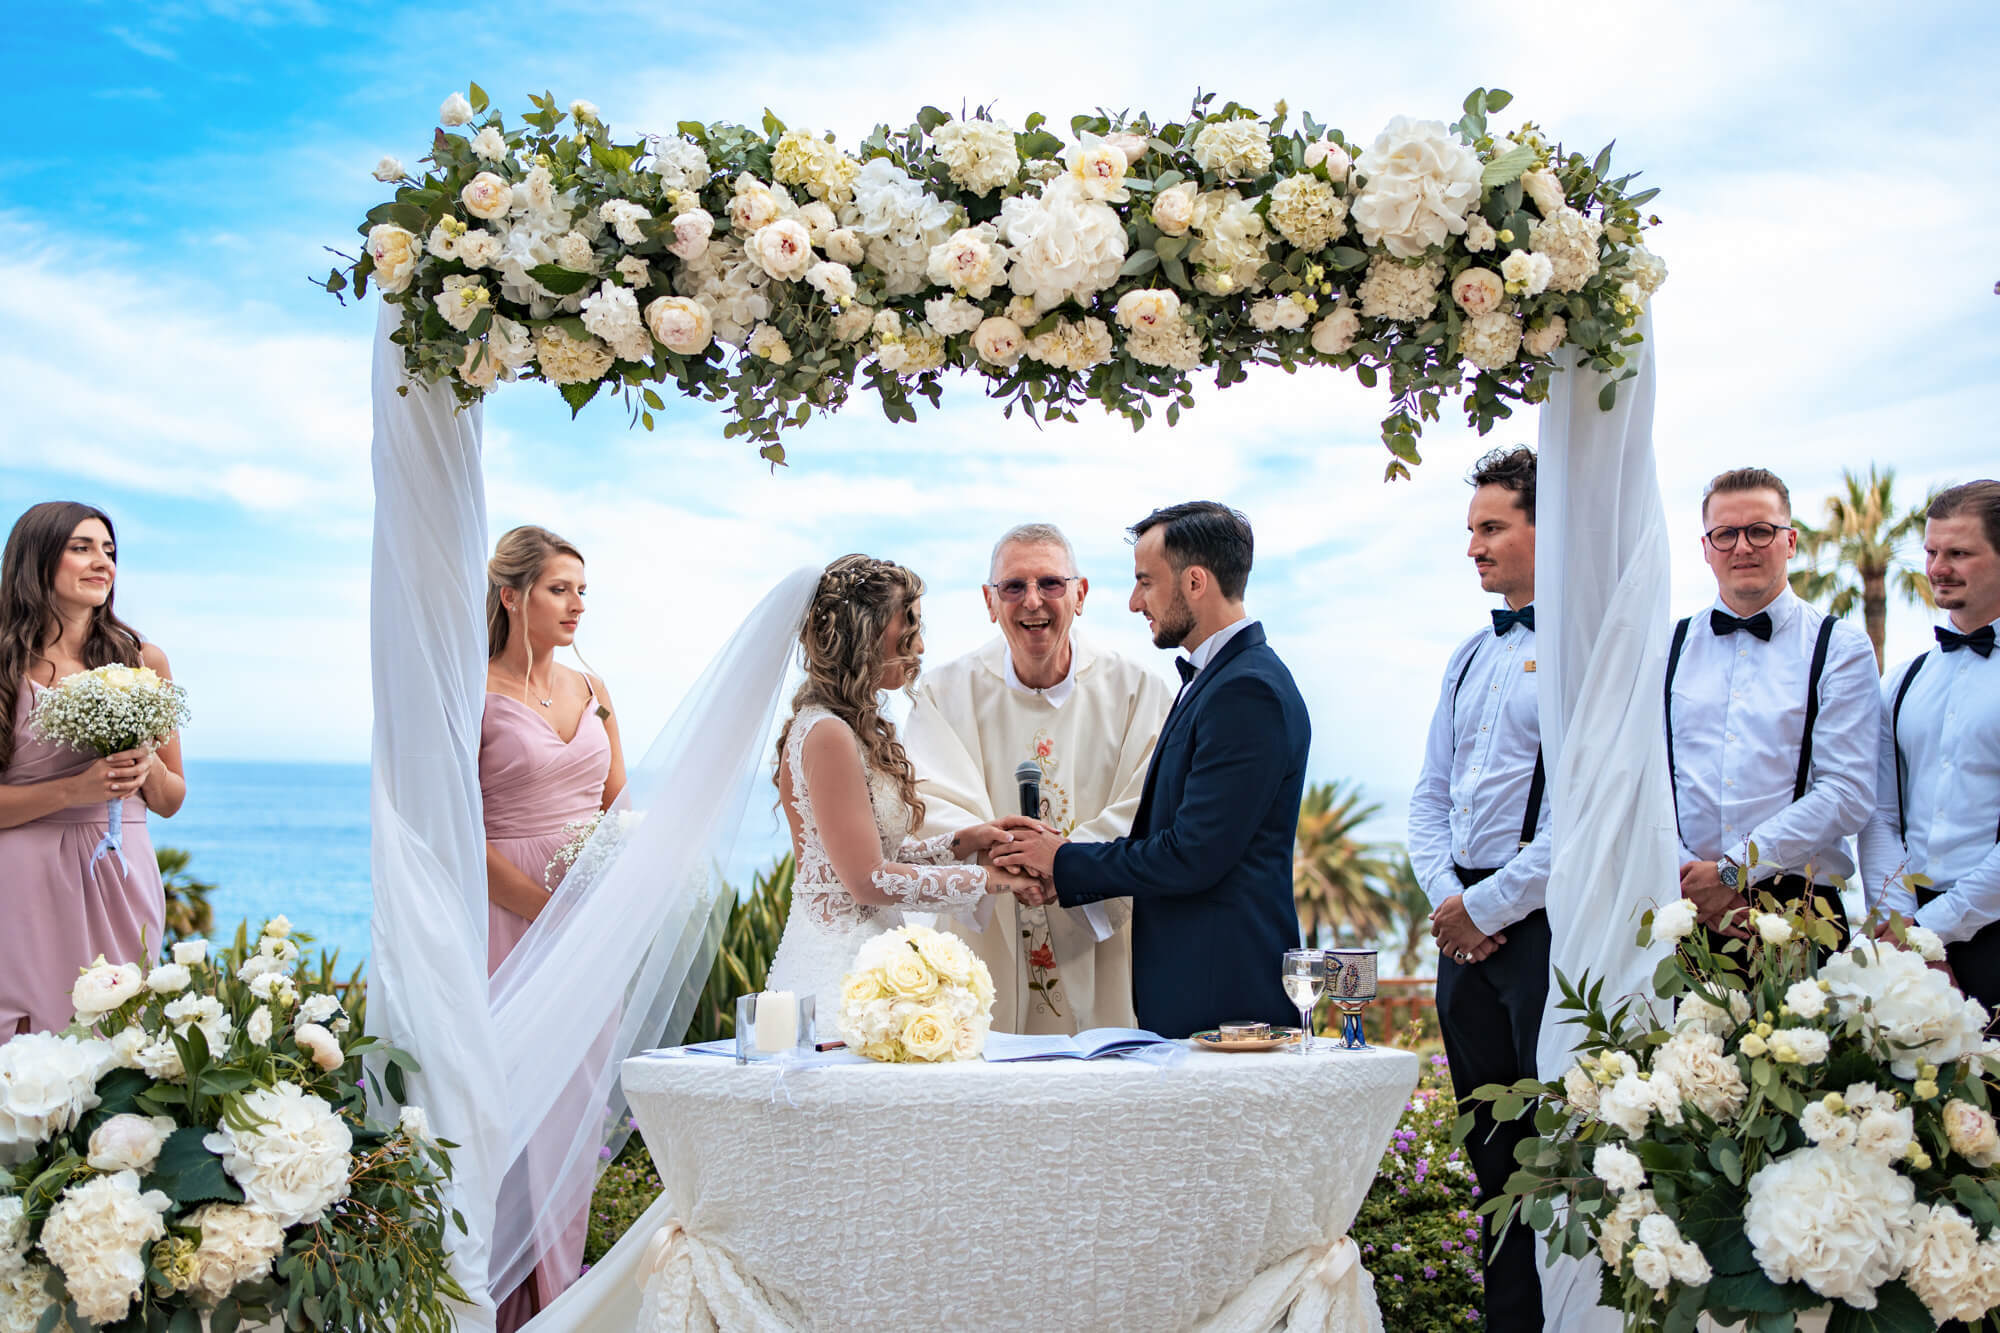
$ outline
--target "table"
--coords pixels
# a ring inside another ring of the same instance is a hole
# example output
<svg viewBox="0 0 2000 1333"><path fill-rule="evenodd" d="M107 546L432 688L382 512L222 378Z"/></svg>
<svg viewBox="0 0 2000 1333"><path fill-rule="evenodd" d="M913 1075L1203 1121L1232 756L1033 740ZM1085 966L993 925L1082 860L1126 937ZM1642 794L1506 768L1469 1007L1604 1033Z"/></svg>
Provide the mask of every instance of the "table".
<svg viewBox="0 0 2000 1333"><path fill-rule="evenodd" d="M783 1069L700 1056L641 1055L623 1065L624 1086L664 1184L659 1226L639 1267L646 1293L639 1326L646 1330L1065 1329L1340 1330L1380 1329L1372 1284L1347 1233L1419 1074L1416 1055L1381 1050L1231 1055L1191 1050L1170 1065L1128 1060Z"/></svg>

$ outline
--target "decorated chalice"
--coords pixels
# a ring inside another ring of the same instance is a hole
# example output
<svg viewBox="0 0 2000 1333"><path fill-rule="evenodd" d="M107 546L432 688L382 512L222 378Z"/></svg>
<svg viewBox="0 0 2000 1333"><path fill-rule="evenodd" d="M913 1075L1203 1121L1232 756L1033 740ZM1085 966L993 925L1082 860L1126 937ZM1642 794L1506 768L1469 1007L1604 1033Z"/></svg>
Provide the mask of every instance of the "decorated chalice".
<svg viewBox="0 0 2000 1333"><path fill-rule="evenodd" d="M1363 1034L1362 1017L1366 1004L1377 996L1377 955L1374 949L1336 948L1326 951L1327 994L1341 1015L1341 1033L1337 1045L1339 1049L1355 1050L1369 1048Z"/></svg>

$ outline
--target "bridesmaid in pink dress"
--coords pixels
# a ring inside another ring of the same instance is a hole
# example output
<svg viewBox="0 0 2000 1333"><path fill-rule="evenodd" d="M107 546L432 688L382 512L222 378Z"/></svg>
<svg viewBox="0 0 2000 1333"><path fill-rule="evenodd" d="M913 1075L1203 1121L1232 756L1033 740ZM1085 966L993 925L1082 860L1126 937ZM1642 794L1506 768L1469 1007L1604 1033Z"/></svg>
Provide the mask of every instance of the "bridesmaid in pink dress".
<svg viewBox="0 0 2000 1333"><path fill-rule="evenodd" d="M615 714L601 680L553 662L554 649L572 645L584 605L584 563L577 549L540 527L519 527L502 536L488 567L489 670L480 751L489 890L489 973L498 968L551 897L544 874L555 853L567 839L562 826L607 809L624 785L625 773ZM539 1257L533 1277L500 1301L497 1329L509 1333L556 1298L579 1275L588 1219L588 1199L581 1210Z"/></svg>
<svg viewBox="0 0 2000 1333"><path fill-rule="evenodd" d="M0 769L0 1024L0 1044L23 1032L64 1029L73 1015L69 997L80 968L101 955L116 963L159 955L165 902L146 823L148 809L170 817L186 796L177 736L156 751L140 748L98 760L29 736L28 720L36 692L78 672L109 664L145 665L170 678L166 655L119 620L112 609L117 546L110 518L97 508L73 502L47 502L30 507L15 523L0 559ZM92 863L92 852L107 830L107 803L124 797L124 855L130 871L109 856Z"/></svg>

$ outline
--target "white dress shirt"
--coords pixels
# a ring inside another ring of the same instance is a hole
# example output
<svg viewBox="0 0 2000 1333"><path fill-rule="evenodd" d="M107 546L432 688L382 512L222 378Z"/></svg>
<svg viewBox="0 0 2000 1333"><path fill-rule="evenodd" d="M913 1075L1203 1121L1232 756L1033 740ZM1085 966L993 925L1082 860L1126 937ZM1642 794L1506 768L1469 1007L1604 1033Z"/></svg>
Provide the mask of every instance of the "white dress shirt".
<svg viewBox="0 0 2000 1333"><path fill-rule="evenodd" d="M1540 745L1534 631L1516 623L1503 637L1486 628L1462 643L1449 659L1427 740L1424 765L1412 799L1408 823L1410 853L1416 874L1434 907L1459 893L1472 924L1486 935L1501 931L1543 906L1551 856L1550 803L1544 800L1533 840L1524 849L1519 843ZM1468 869L1499 868L1497 873L1471 887L1460 886L1453 863Z"/></svg>
<svg viewBox="0 0 2000 1333"><path fill-rule="evenodd" d="M1903 702L1897 733L1902 754L1907 835L1898 836L1896 748L1890 740L1893 699L1909 667L1905 662L1881 679L1880 761L1875 812L1860 840L1867 904L1900 911L1936 933L1947 943L1962 942L2000 917L2000 697L2000 651L1983 659L1967 648L1948 654L1934 648L1925 658ZM1903 875L1926 874L1943 894L1919 909Z"/></svg>
<svg viewBox="0 0 2000 1333"><path fill-rule="evenodd" d="M1223 645L1243 630L1258 622L1253 618L1245 617L1214 632L1199 645L1190 650L1190 660L1198 674L1212 661Z"/></svg>
<svg viewBox="0 0 2000 1333"><path fill-rule="evenodd" d="M1875 810L1879 682L1871 642L1856 626L1836 621L1819 684L1819 705L1807 791L1793 801L1814 649L1825 614L1786 589L1766 606L1773 628L1768 643L1743 630L1718 637L1709 619L1716 610L1730 614L1723 602L1692 618L1674 679L1671 717L1675 794L1683 861L1714 861L1723 855L1746 867L1754 843L1758 864L1751 878L1810 873L1821 884L1855 871L1846 839L1859 832Z"/></svg>

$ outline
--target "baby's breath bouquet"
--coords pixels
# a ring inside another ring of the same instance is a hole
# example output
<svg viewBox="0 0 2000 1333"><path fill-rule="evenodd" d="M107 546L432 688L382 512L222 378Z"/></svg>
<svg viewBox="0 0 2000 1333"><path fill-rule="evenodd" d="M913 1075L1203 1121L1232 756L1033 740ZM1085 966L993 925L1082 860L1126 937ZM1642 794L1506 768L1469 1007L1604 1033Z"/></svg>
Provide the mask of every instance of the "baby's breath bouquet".
<svg viewBox="0 0 2000 1333"><path fill-rule="evenodd" d="M869 939L858 951L852 971L843 979L838 1026L846 1046L867 1058L887 1062L944 1062L979 1059L990 1026L994 990L990 972L965 943L950 933L908 925Z"/></svg>
<svg viewBox="0 0 2000 1333"><path fill-rule="evenodd" d="M159 744L185 724L189 715L186 690L148 668L111 664L71 675L37 696L29 721L31 735L101 758L140 746ZM115 799L108 802L109 829L93 853L92 863L110 853L125 867L122 851L123 802Z"/></svg>
<svg viewBox="0 0 2000 1333"><path fill-rule="evenodd" d="M1865 933L1836 953L1837 927L1815 909L1781 910L1770 897L1747 921L1751 938L1714 947L1696 925L1692 904L1679 899L1645 916L1638 941L1674 943L1655 973L1653 1002L1631 997L1607 1012L1600 983L1560 981L1563 1007L1584 1034L1563 1080L1478 1089L1504 1120L1532 1108L1541 1138L1522 1147L1519 1168L1487 1210L1520 1216L1559 1253L1603 1258L1601 1304L1623 1310L1627 1330L1693 1331L1702 1316L1759 1333L1790 1331L1804 1312L1825 1310L1830 1333L1932 1330L1948 1319L1976 1321L2000 1305L2000 1145L1986 1079L2000 1068L1984 1009L1928 964L1944 957L1937 935L1895 920L1888 940Z"/></svg>
<svg viewBox="0 0 2000 1333"><path fill-rule="evenodd" d="M433 1137L420 1107L405 1106L394 1124L371 1119L364 1090L363 1054L386 1061L382 1085L399 1100L407 1056L356 1032L330 983L304 965L283 917L268 922L254 945L241 930L233 947L212 953L205 939L175 945L172 961L142 967L99 960L83 971L72 992L76 1018L66 1032L19 1035L0 1048L0 1333L147 1333L201 1329L370 1330L442 1333L452 1325L448 1302L464 1296L448 1270L443 1238L452 1218L442 1192L451 1170L447 1144Z"/></svg>

